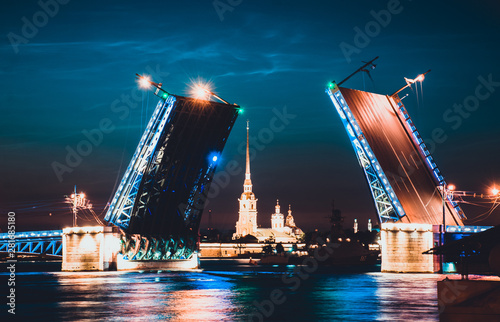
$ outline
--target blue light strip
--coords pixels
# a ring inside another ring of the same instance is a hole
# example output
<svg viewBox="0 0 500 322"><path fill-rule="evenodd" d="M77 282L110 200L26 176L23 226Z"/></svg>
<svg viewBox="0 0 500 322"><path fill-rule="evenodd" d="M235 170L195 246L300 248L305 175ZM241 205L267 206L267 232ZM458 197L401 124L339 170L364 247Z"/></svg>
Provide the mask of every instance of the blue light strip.
<svg viewBox="0 0 500 322"><path fill-rule="evenodd" d="M366 140L339 89L336 85L333 89L327 88L326 91L329 95L336 109L347 132L352 145L368 180L372 194L381 222L386 222L390 220L397 221L406 215L394 191L373 152ZM367 158L366 162L363 160Z"/></svg>
<svg viewBox="0 0 500 322"><path fill-rule="evenodd" d="M16 232L14 236L15 236L15 239L30 238L34 238L39 237L44 238L57 237L61 237L62 235L62 230L49 230L47 231L36 231L20 232ZM11 239L9 238L13 235L12 234L6 233L1 233L0 236L0 240L7 239Z"/></svg>
<svg viewBox="0 0 500 322"><path fill-rule="evenodd" d="M426 166L434 176L440 186L445 186L447 185L445 180L433 159L414 124L407 111L405 107L397 95L392 97L396 104L400 119L404 122L402 122L407 131L411 134L410 136L415 145L419 147L419 151L421 155L426 161ZM452 193L446 196L447 201L459 216L460 218L465 219L466 218L461 208L453 199Z"/></svg>
<svg viewBox="0 0 500 322"><path fill-rule="evenodd" d="M62 230L52 230L48 231L40 231L18 232L14 234L4 233L0 234L0 252L11 252L13 249L15 253L46 255L57 257L62 256ZM12 243L14 243L14 248L12 248ZM15 237L12 240L11 237Z"/></svg>
<svg viewBox="0 0 500 322"><path fill-rule="evenodd" d="M171 95L165 100L160 100L151 118L119 186L116 192L104 219L109 222L123 229L128 228L131 214L133 210L137 193L145 171L153 155L162 132L171 112L176 100L175 96Z"/></svg>
<svg viewBox="0 0 500 322"><path fill-rule="evenodd" d="M447 224L446 228L446 232L449 233L475 233L482 232L494 227L495 226L448 226Z"/></svg>
<svg viewBox="0 0 500 322"><path fill-rule="evenodd" d="M220 152L214 152L209 155L208 160L209 165L204 175L200 172L190 193L187 204L185 209L179 208L178 210L180 216L183 216L185 222L196 216L204 209L197 207L196 203L198 198L203 197L203 193L207 194L208 192L204 191L205 189L205 185L209 183L210 178L213 178L213 174L219 161L220 156Z"/></svg>

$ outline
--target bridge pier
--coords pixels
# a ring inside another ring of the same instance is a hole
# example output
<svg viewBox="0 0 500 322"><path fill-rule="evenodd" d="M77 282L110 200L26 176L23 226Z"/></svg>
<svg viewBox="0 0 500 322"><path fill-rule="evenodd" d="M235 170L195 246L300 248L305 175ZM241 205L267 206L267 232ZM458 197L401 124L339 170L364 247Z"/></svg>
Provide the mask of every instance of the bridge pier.
<svg viewBox="0 0 500 322"><path fill-rule="evenodd" d="M146 260L125 259L123 254L120 253L121 249L121 236L119 232L111 227L96 226L92 227L72 227L63 229L62 244L62 271L97 271L120 270L189 270L199 268L199 260L198 253L194 252L189 258L183 259L156 260L152 259Z"/></svg>
<svg viewBox="0 0 500 322"><path fill-rule="evenodd" d="M440 236L439 225L423 224L384 223L381 228L381 249L382 263L381 272L411 273L435 273L440 271L440 259L438 255L424 255L422 253L438 245Z"/></svg>
<svg viewBox="0 0 500 322"><path fill-rule="evenodd" d="M120 248L120 243L119 234L113 231L112 227L97 226L93 227L72 227L63 229L63 237L62 242L63 248L62 271L98 271L117 270L116 260L117 254Z"/></svg>

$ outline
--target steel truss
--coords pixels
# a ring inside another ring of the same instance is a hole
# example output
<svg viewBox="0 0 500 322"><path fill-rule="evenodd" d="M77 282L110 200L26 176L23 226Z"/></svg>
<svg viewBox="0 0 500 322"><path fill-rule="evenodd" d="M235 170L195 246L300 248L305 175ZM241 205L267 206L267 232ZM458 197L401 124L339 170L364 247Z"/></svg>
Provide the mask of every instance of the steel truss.
<svg viewBox="0 0 500 322"><path fill-rule="evenodd" d="M162 237L156 237L136 235L121 235L121 248L120 252L125 260L172 260L189 259L196 249L196 237L181 237L171 236L166 238Z"/></svg>
<svg viewBox="0 0 500 322"><path fill-rule="evenodd" d="M23 256L59 259L62 257L62 230L55 230L53 231L41 231L25 232L14 234L10 234L6 233L0 234L0 253L5 253L8 259L9 253L13 253L17 257Z"/></svg>
<svg viewBox="0 0 500 322"><path fill-rule="evenodd" d="M343 97L338 87L332 88L328 87L326 91L329 95L339 115L346 130L359 162L364 172L381 222L398 221L406 215L396 195L385 174L381 168L378 161L366 140Z"/></svg>
<svg viewBox="0 0 500 322"><path fill-rule="evenodd" d="M173 95L164 100L160 100L153 114L143 135L128 167L111 203L105 218L106 221L111 222L123 229L127 229L129 225L131 214L134 208L136 197L145 172L151 159L176 99Z"/></svg>
<svg viewBox="0 0 500 322"><path fill-rule="evenodd" d="M171 95L164 101L160 101L144 133L106 214L105 220L119 227L123 232L121 252L127 260L167 260L188 259L197 249L198 231L204 206L216 167L220 160L221 153L240 110L240 106Z"/></svg>
<svg viewBox="0 0 500 322"><path fill-rule="evenodd" d="M403 121L403 125L406 129L407 133L409 133L411 139L418 148L420 154L425 160L425 165L435 178L439 186L443 187L447 186L446 182L439 169L433 159L420 135L401 100L398 95L394 94L392 97L396 105L395 109L399 112L399 118ZM451 206L461 219L467 219L459 204L453 200L453 194L445 194L445 198L447 202ZM443 196L442 188L439 193Z"/></svg>

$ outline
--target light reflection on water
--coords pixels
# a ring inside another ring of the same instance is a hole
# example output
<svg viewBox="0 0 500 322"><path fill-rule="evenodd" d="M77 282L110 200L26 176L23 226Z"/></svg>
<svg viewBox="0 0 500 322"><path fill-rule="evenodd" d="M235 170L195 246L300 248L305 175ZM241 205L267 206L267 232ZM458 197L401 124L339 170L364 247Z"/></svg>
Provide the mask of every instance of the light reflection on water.
<svg viewBox="0 0 500 322"><path fill-rule="evenodd" d="M60 272L42 273L18 273L16 289L17 317L27 317L50 321L93 320L111 320L127 321L132 320L211 321L259 321L260 316L271 315L264 320L277 321L398 321L404 320L438 321L436 283L442 276L434 274L418 274L346 273L318 272L305 279L301 278L296 291L282 281L282 273L292 274L293 267L281 268L246 268L226 266L198 272L103 272L81 273ZM274 289L281 290L286 300L281 305L266 306ZM255 303L263 304L263 311L257 311ZM4 310L0 314L4 316L8 312Z"/></svg>

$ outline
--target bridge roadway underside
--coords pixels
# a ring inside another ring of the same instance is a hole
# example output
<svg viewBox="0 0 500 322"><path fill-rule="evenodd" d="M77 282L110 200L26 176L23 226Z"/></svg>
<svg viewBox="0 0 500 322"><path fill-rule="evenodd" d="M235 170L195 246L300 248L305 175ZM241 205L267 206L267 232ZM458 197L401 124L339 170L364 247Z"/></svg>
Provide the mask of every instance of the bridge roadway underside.
<svg viewBox="0 0 500 322"><path fill-rule="evenodd" d="M344 88L340 88L341 92L359 125L363 134L379 162L383 170L406 213L400 222L438 225L443 223L442 196L436 188L438 184L427 167L425 161L407 132L396 110L396 104L391 96L377 94ZM446 225L463 225L462 221L446 203Z"/></svg>

